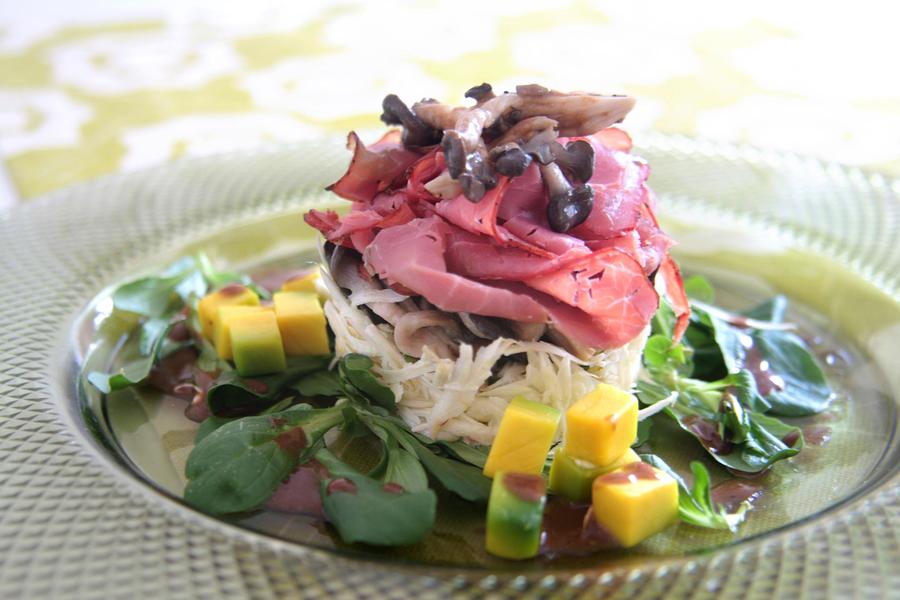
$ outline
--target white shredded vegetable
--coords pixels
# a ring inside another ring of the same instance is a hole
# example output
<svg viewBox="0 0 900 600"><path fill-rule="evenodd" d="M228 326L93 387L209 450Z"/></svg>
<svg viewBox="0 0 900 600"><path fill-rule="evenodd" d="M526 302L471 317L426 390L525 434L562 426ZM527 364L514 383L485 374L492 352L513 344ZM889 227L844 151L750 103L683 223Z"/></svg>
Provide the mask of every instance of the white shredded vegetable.
<svg viewBox="0 0 900 600"><path fill-rule="evenodd" d="M649 418L662 411L666 408L676 403L678 399L678 392L673 391L670 395L663 399L638 411L638 420L640 421Z"/></svg>
<svg viewBox="0 0 900 600"><path fill-rule="evenodd" d="M423 433L434 439L448 440L463 439L471 443L486 445L492 442L505 408L514 397L520 396L564 410L602 381L627 390L634 385L640 365L640 357L650 328L622 348L599 352L588 360L582 360L558 346L544 342L527 342L501 338L477 349L468 344L461 344L458 359L440 358L426 347L420 359L409 359L395 345L391 325L374 325L368 315L343 294L324 266L321 281L326 291L325 314L335 335L336 356L357 352L370 356L374 363L373 371L394 393L400 415L414 431ZM507 362L492 379L494 365L503 358L515 354L526 354L527 362Z"/></svg>

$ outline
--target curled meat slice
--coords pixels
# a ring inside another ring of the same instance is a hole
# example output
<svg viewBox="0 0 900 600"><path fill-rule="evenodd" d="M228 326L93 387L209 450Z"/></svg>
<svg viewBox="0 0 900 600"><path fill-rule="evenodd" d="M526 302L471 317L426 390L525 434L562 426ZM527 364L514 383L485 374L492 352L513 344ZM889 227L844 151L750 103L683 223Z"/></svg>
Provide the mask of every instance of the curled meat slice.
<svg viewBox="0 0 900 600"><path fill-rule="evenodd" d="M409 201L423 200L428 201L435 201L439 199L427 189L427 184L445 171L446 166L443 152L435 148L415 162L409 170L405 191Z"/></svg>
<svg viewBox="0 0 900 600"><path fill-rule="evenodd" d="M610 149L625 152L630 152L633 146L632 140L628 133L616 127L609 127L590 135L594 140Z"/></svg>
<svg viewBox="0 0 900 600"><path fill-rule="evenodd" d="M557 271L525 280L526 285L554 297L568 305L579 309L603 324L605 330L616 333L616 339L625 343L640 333L658 308L658 295L639 264L627 255L614 249L604 249L568 262Z"/></svg>
<svg viewBox="0 0 900 600"><path fill-rule="evenodd" d="M326 189L348 200L368 203L380 192L386 189L396 180L401 177L414 162L419 159L419 154L407 149L402 145L400 131L394 130L382 137L379 141L367 148L360 140L354 131L348 134L347 146L353 154L348 170L339 180Z"/></svg>
<svg viewBox="0 0 900 600"><path fill-rule="evenodd" d="M539 217L531 213L523 212L506 221L503 226L511 233L528 242L536 245L556 255L562 255L573 250L586 252L587 246L581 239L567 234L553 231L547 225L546 218Z"/></svg>
<svg viewBox="0 0 900 600"><path fill-rule="evenodd" d="M478 236L467 236L455 235L449 238L445 255L448 268L451 272L475 279L490 280L500 279L517 281L558 268L558 262L534 255L519 249L502 247Z"/></svg>
<svg viewBox="0 0 900 600"><path fill-rule="evenodd" d="M678 343L681 339L689 324L690 312L690 304L684 287L680 269L670 255L666 254L659 267L659 273L665 285L665 295L676 315L676 321L673 333L673 342Z"/></svg>
<svg viewBox="0 0 900 600"><path fill-rule="evenodd" d="M647 190L645 182L649 174L649 169L646 163L628 154L611 150L591 138L584 138L592 143L595 153L594 171L588 185L592 186L594 193L594 205L584 222L570 231L571 234L585 240L605 239L618 236L624 231L634 229L638 224L641 213L641 207L647 198Z"/></svg>
<svg viewBox="0 0 900 600"><path fill-rule="evenodd" d="M407 289L426 298L439 309L450 312L469 312L484 315L531 322L545 322L547 312L533 299L448 272L444 256L446 245L445 237L450 227L436 216L420 219L379 232L365 254L365 263L390 285L398 284Z"/></svg>

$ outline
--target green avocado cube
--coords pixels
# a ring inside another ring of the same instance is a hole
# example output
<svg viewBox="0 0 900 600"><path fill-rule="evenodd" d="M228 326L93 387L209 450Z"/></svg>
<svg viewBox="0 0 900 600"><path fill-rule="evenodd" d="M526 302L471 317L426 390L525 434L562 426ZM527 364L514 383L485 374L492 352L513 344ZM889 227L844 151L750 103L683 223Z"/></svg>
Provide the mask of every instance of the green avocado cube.
<svg viewBox="0 0 900 600"><path fill-rule="evenodd" d="M640 458L632 449L628 450L614 462L602 467L593 464L573 457L566 451L565 447L561 447L555 452L549 475L549 488L551 493L562 496L576 502L590 502L592 495L592 484L597 477L612 471L620 467L633 462L640 462Z"/></svg>
<svg viewBox="0 0 900 600"><path fill-rule="evenodd" d="M545 483L543 477L539 475L504 472L495 473L488 505L487 515L486 550L496 556L509 559L527 559L537 555L540 543L544 507L546 502Z"/></svg>
<svg viewBox="0 0 900 600"><path fill-rule="evenodd" d="M236 315L229 320L232 353L236 368L241 376L253 376L286 371L286 360L278 324L273 311L263 311Z"/></svg>

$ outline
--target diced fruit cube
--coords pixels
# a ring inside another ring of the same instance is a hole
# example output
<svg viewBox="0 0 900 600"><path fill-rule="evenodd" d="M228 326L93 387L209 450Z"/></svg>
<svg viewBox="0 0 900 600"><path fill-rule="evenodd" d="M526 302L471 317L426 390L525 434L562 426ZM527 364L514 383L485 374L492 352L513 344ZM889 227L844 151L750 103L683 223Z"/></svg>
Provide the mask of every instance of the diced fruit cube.
<svg viewBox="0 0 900 600"><path fill-rule="evenodd" d="M640 462L630 464L595 479L592 489L592 500L595 517L599 524L613 534L624 547L631 547L674 524L678 516L678 484L670 475L645 463Z"/></svg>
<svg viewBox="0 0 900 600"><path fill-rule="evenodd" d="M514 559L522 559L534 557L538 552L540 541L544 507L546 500L544 479L539 475L502 472L496 474L492 486L487 512L486 549L490 553L503 558Z"/></svg>
<svg viewBox="0 0 900 600"><path fill-rule="evenodd" d="M287 292L303 292L318 293L316 284L321 278L318 266L307 273L291 278L282 284L280 291Z"/></svg>
<svg viewBox="0 0 900 600"><path fill-rule="evenodd" d="M207 339L212 340L214 335L214 326L219 306L232 305L255 306L259 305L259 298L253 291L243 285L235 284L229 284L218 290L206 295L199 301L198 312L202 333Z"/></svg>
<svg viewBox="0 0 900 600"><path fill-rule="evenodd" d="M260 306L244 306L227 305L218 307L214 322L214 326L212 340L219 357L228 360L233 359L230 331L230 320L238 315L248 314L267 310L271 311L271 308Z"/></svg>
<svg viewBox="0 0 900 600"><path fill-rule="evenodd" d="M243 376L252 376L285 371L286 361L277 321L274 312L267 310L234 316L229 321L230 333L234 362L239 373Z"/></svg>
<svg viewBox="0 0 900 600"><path fill-rule="evenodd" d="M505 471L528 474L541 474L562 414L558 409L519 397L511 401L504 413L484 467L484 474L489 477L500 471Z"/></svg>
<svg viewBox="0 0 900 600"><path fill-rule="evenodd" d="M570 456L564 447L556 451L551 467L549 478L549 486L551 493L563 496L577 502L586 502L591 500L593 481L599 476L612 471L627 464L640 461L639 456L630 448L621 456L610 465L600 466Z"/></svg>
<svg viewBox="0 0 900 600"><path fill-rule="evenodd" d="M329 353L329 345L325 315L316 295L308 292L277 292L273 297L276 317L283 341L286 354L290 356L305 355L324 355Z"/></svg>
<svg viewBox="0 0 900 600"><path fill-rule="evenodd" d="M580 399L567 410L566 415L565 446L570 456L602 466L612 463L628 449L636 438L638 405L635 397L627 392L607 384L600 384L591 392Z"/></svg>

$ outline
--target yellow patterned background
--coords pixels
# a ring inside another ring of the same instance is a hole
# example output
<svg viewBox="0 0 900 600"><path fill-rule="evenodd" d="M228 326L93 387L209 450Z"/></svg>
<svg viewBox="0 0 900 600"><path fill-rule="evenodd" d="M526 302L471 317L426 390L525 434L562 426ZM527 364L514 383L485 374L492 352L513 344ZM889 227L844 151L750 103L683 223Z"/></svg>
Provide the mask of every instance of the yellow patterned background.
<svg viewBox="0 0 900 600"><path fill-rule="evenodd" d="M6 193L0 207L99 176L138 169L181 158L359 130L371 137L377 128L381 97L393 91L410 102L426 95L457 102L465 89L486 80L502 91L522 82L539 82L555 88L632 93L640 100L625 125L637 135L649 128L810 154L900 175L900 43L890 3L866 0L839 4L796 2L631 1L603 2L488 1L328 2L321 1L185 2L15 2L0 0L0 149L6 173Z"/></svg>

